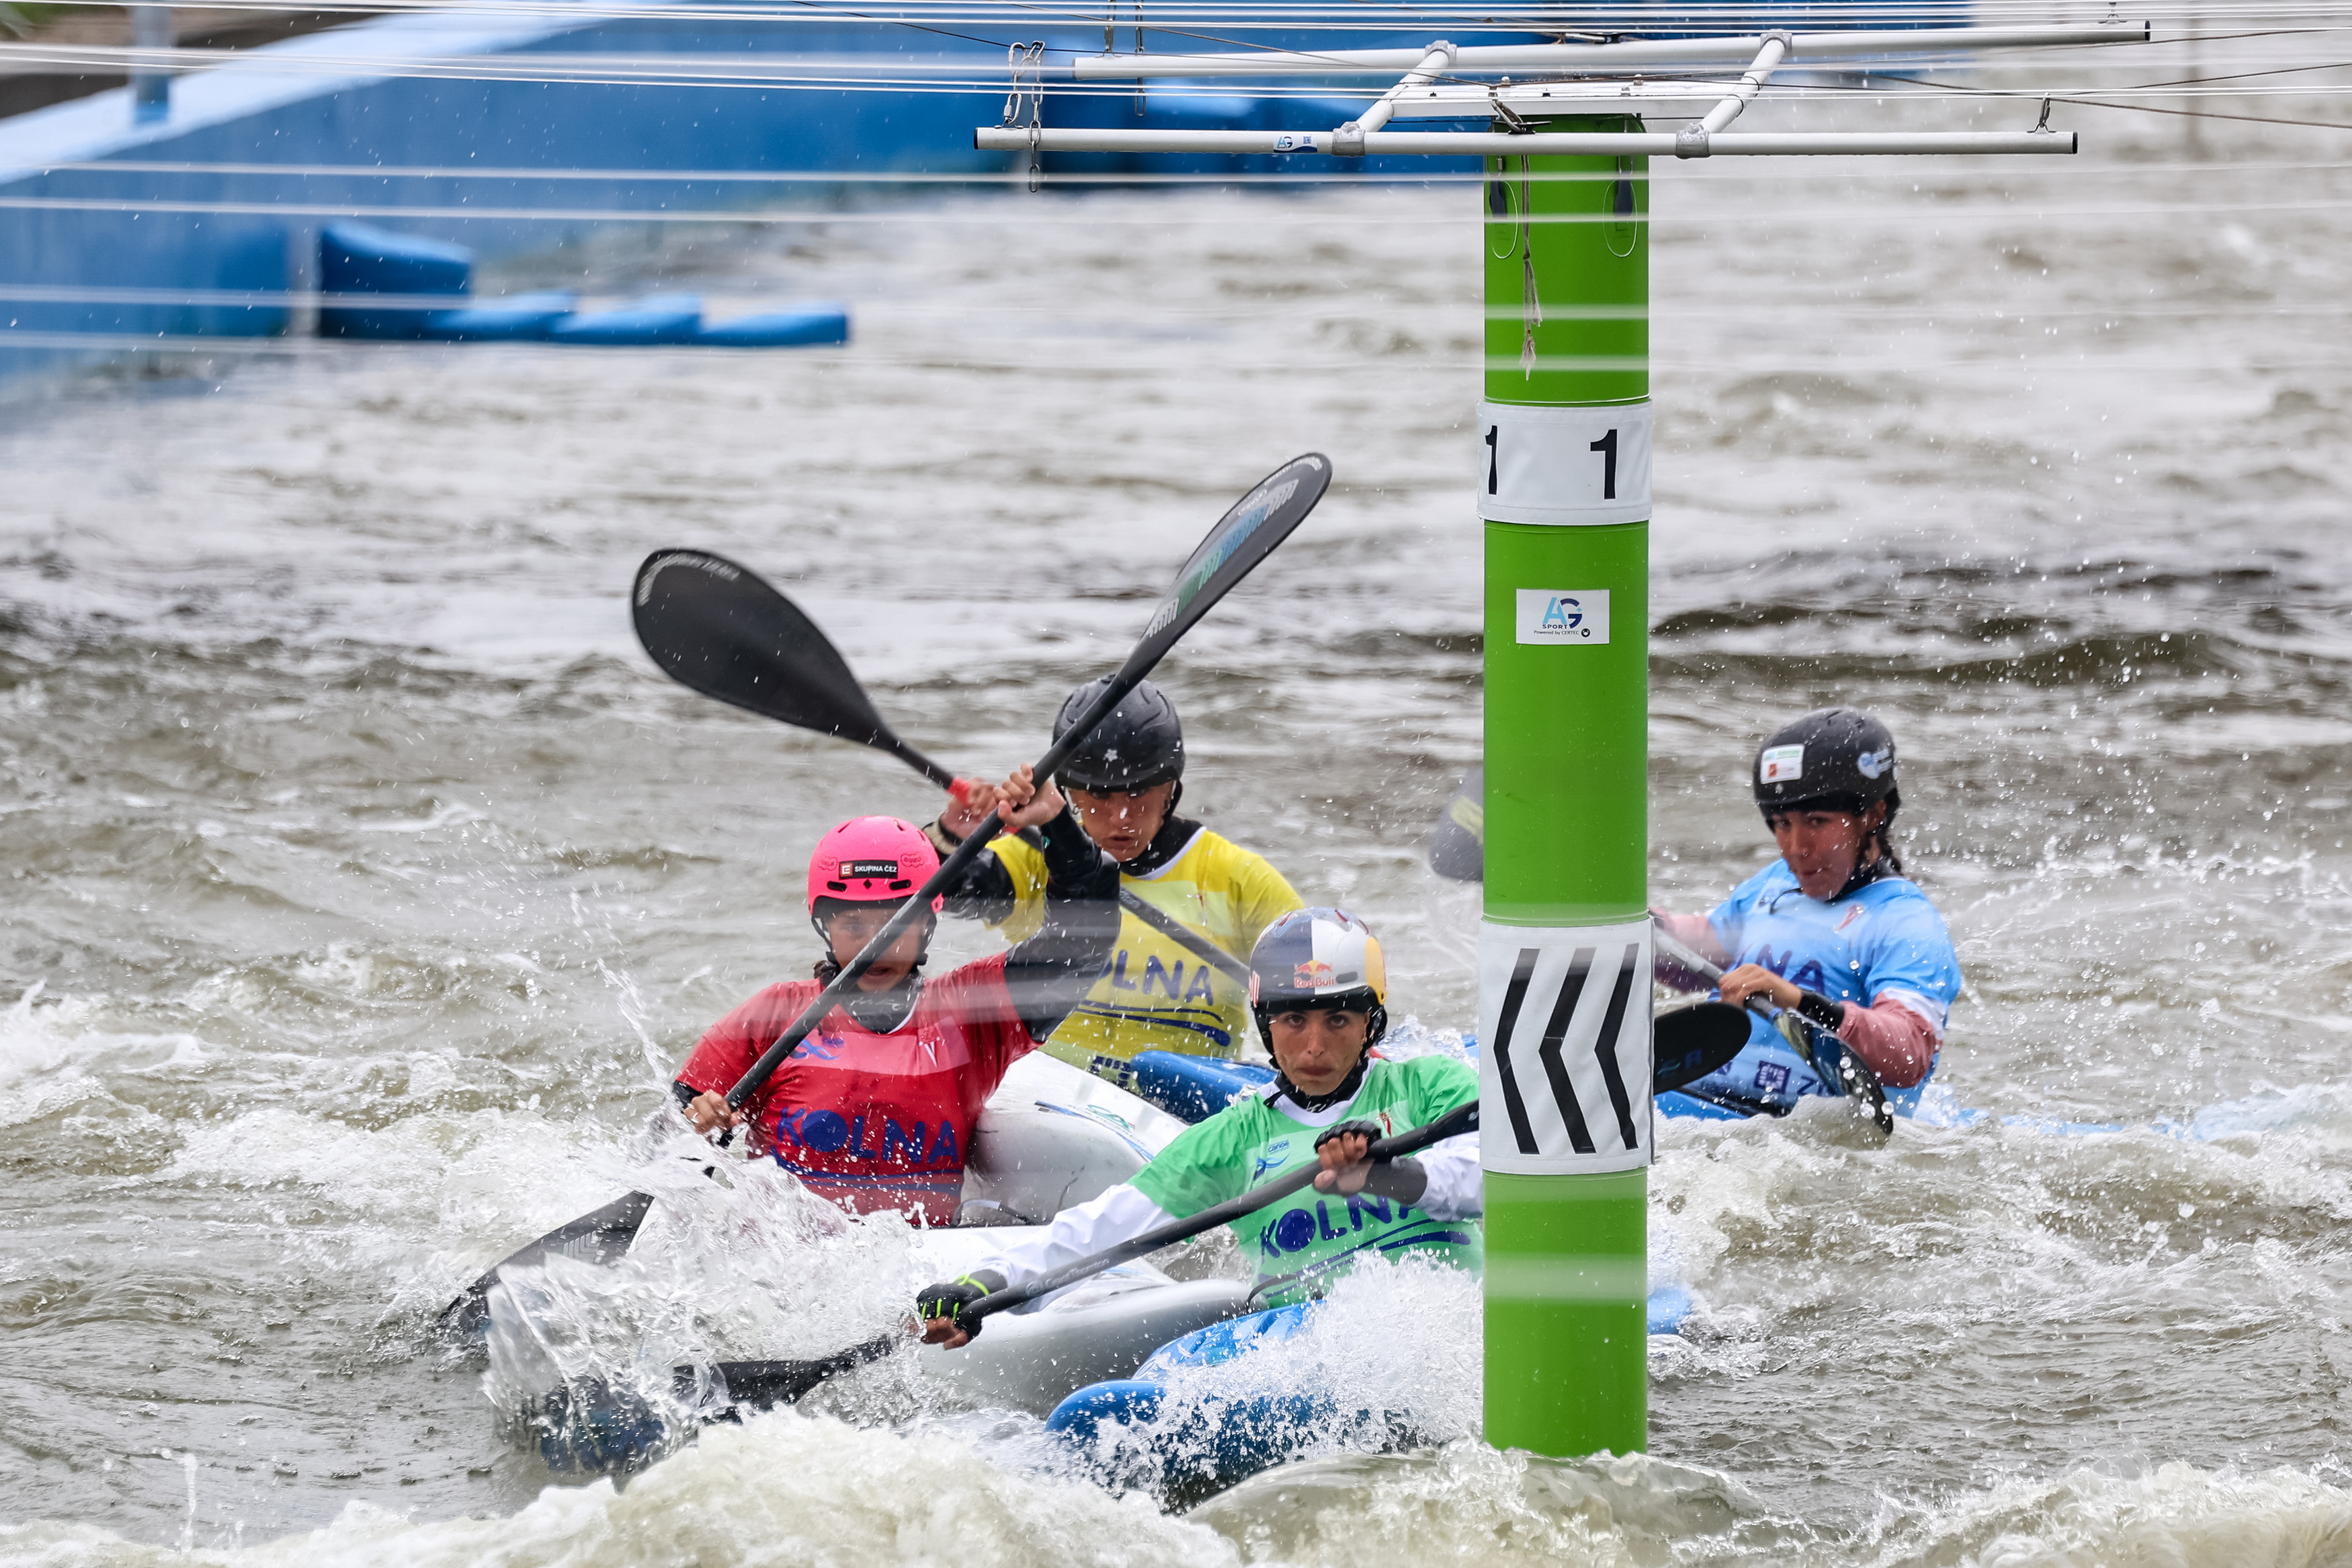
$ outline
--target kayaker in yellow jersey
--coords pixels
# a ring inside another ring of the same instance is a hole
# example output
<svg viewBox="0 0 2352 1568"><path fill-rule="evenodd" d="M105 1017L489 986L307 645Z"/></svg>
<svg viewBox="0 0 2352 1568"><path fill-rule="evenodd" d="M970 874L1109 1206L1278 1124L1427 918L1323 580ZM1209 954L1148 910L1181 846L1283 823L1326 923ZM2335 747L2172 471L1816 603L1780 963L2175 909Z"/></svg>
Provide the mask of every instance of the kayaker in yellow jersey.
<svg viewBox="0 0 2352 1568"><path fill-rule="evenodd" d="M1137 686L1058 771L1057 781L1091 839L1121 866L1121 886L1238 961L1228 968L1242 972L1261 931L1304 902L1269 862L1178 813L1185 756L1181 724L1171 700L1149 681ZM1093 990L1043 1047L1052 1055L1118 1081L1128 1060L1146 1049L1229 1058L1243 1054L1249 1018L1246 984L1129 911L1122 921L1118 945ZM1045 865L1037 850L1009 836L996 839L947 897L951 912L982 919L1015 942L1034 932L1044 915ZM978 825L995 799L983 786L926 829L945 853ZM1055 721L1057 739L1106 682L1097 680L1071 693Z"/></svg>

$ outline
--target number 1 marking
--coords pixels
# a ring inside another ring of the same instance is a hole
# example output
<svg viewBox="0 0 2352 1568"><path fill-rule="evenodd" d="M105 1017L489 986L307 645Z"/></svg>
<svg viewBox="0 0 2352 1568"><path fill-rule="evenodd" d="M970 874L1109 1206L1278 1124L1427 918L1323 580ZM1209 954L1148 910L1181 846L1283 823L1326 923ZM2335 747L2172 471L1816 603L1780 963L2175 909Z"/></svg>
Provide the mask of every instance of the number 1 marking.
<svg viewBox="0 0 2352 1568"><path fill-rule="evenodd" d="M1603 500L1615 500L1615 494L1618 452L1618 429L1611 428L1604 437L1590 444L1590 449L1603 455ZM1490 480L1490 493L1494 493ZM1492 444L1491 434L1488 444Z"/></svg>
<svg viewBox="0 0 2352 1568"><path fill-rule="evenodd" d="M1490 426L1485 437L1485 443L1489 448L1489 470L1486 494L1491 495L1497 494L1497 463L1499 426Z"/></svg>

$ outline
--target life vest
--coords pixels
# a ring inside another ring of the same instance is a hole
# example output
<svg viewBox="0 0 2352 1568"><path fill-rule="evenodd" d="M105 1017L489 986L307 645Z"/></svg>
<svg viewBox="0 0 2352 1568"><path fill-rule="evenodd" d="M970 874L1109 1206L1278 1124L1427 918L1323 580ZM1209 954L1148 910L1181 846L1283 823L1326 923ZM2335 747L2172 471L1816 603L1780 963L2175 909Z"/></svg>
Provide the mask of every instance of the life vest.
<svg viewBox="0 0 2352 1568"><path fill-rule="evenodd" d="M1276 1306L1319 1295L1333 1276L1362 1257L1419 1252L1475 1272L1483 1261L1483 1237L1475 1220L1437 1220L1413 1207L1367 1194L1348 1197L1317 1193L1310 1187L1234 1222L1233 1227L1256 1268L1264 1305ZM1288 1117L1261 1090L1184 1131L1129 1182L1162 1211L1186 1217L1319 1159L1314 1144L1320 1130ZM1369 1119L1393 1134L1425 1124L1478 1096L1476 1075L1465 1063L1447 1058L1425 1057L1399 1063L1375 1058L1342 1120Z"/></svg>
<svg viewBox="0 0 2352 1568"><path fill-rule="evenodd" d="M888 1034L874 1033L837 1005L771 1077L751 1104L752 1148L795 1173L808 1187L856 1214L895 1209L930 1226L952 1224L960 1204L964 1162L979 1113L1013 1063L1035 1046L1013 1007L1001 953L923 983L908 1021ZM808 979L767 986L711 1027L688 1058L677 1079L697 1089L725 1093L819 994L819 983Z"/></svg>
<svg viewBox="0 0 2352 1568"><path fill-rule="evenodd" d="M1239 1055L1249 1024L1245 983L1230 977L1129 912L1123 919L1117 944L1087 996L1045 1043L1049 1054L1118 1081L1119 1064L1145 1049L1227 1058ZM1296 892L1269 862L1205 828L1198 828L1178 854L1148 876L1121 875L1123 887L1245 963L1261 931L1280 916L1305 906ZM1025 941L1042 923L1045 872L1041 854L1018 838L1001 837L990 848L1013 879L1016 905L997 929L1011 942Z"/></svg>
<svg viewBox="0 0 2352 1568"><path fill-rule="evenodd" d="M1733 964L1755 963L1833 1002L1852 1001L1866 1008L1889 993L1941 1033L1963 980L1945 921L1923 891L1906 878L1881 878L1832 902L1806 897L1784 861L1777 860L1744 882L1708 915L1711 930ZM1806 1095L1842 1095L1843 1088L1822 1079L1769 1021L1751 1012L1749 1043L1732 1063L1693 1087L1787 1106ZM1915 1104L1927 1078L1918 1085L1886 1091L1899 1110Z"/></svg>

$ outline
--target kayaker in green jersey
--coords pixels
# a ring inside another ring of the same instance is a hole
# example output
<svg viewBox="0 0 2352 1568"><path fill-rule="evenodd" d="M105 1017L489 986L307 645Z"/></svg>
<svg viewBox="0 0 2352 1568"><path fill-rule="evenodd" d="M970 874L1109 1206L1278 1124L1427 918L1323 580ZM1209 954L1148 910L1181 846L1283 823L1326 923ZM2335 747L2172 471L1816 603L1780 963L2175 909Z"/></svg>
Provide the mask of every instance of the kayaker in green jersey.
<svg viewBox="0 0 2352 1568"><path fill-rule="evenodd" d="M1178 813L1186 753L1177 710L1163 692L1147 680L1137 687L1060 767L1055 777L1088 836L1121 867L1121 887L1238 960L1244 960L1270 922L1303 906L1298 895L1271 863ZM1117 945L1092 991L1044 1046L1051 1055L1116 1081L1124 1081L1124 1062L1146 1049L1229 1058L1241 1054L1248 1021L1243 983L1129 912L1122 920ZM1045 915L1045 862L1037 851L1019 837L999 837L947 896L950 913L982 919L1015 942L1032 936ZM983 786L926 829L945 857L977 826L995 799ZM1057 740L1107 683L1108 677L1071 692L1053 728Z"/></svg>
<svg viewBox="0 0 2352 1568"><path fill-rule="evenodd" d="M966 1342L974 1325L960 1319L963 1309L993 1293L1212 1206L1309 1163L1323 1166L1312 1186L1233 1223L1258 1270L1254 1305L1277 1307L1320 1294L1329 1279L1364 1257L1419 1253L1475 1272L1481 1265L1483 1195L1476 1132L1461 1134L1411 1158L1377 1163L1366 1158L1372 1140L1421 1127L1477 1097L1476 1073L1464 1061L1442 1056L1391 1062L1371 1054L1386 1027L1384 968L1378 942L1360 920L1333 908L1301 910L1274 923L1252 953L1252 1009L1279 1070L1276 1081L1184 1131L1131 1181L1059 1215L1039 1236L999 1251L965 1277L928 1287L917 1296L925 1341L953 1348Z"/></svg>

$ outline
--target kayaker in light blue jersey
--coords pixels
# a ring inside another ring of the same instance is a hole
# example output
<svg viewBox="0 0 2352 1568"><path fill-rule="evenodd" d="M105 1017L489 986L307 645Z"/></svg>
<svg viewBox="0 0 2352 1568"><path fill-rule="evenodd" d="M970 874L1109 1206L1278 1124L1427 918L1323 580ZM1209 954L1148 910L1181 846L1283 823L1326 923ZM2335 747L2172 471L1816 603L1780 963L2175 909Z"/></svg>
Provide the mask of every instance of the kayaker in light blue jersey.
<svg viewBox="0 0 2352 1568"><path fill-rule="evenodd" d="M1831 708L1805 714L1767 738L1757 754L1752 779L1757 802L1781 858L1747 880L1705 917L1654 911L1671 935L1726 968L1720 994L1736 1005L1758 994L1831 1032L1875 1073L1898 1109L1915 1101L1937 1063L1950 1007L1963 981L1945 921L1923 891L1905 876L1889 835L1899 805L1894 738L1882 722L1854 709ZM1729 1067L1688 1087L1696 1097L1785 1110L1803 1095L1840 1095L1769 1021L1756 1016L1748 1045Z"/></svg>

